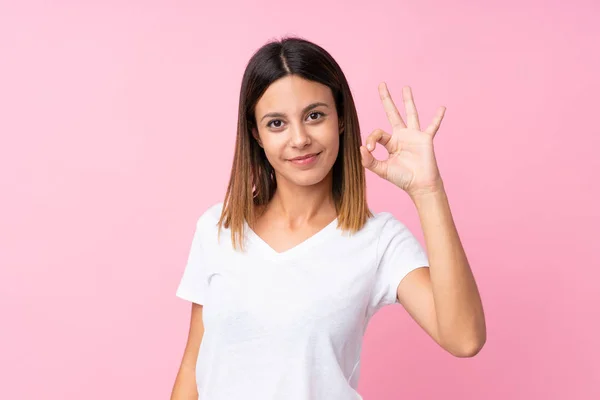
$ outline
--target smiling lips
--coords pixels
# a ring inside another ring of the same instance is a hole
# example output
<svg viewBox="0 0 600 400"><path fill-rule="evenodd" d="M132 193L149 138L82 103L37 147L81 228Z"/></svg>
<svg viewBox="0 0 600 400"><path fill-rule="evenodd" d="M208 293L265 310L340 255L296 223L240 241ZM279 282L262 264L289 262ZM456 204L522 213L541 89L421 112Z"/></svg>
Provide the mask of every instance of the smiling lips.
<svg viewBox="0 0 600 400"><path fill-rule="evenodd" d="M289 160L291 162L298 165L306 165L311 163L315 161L317 157L320 153L313 153L309 154L297 157L294 158Z"/></svg>

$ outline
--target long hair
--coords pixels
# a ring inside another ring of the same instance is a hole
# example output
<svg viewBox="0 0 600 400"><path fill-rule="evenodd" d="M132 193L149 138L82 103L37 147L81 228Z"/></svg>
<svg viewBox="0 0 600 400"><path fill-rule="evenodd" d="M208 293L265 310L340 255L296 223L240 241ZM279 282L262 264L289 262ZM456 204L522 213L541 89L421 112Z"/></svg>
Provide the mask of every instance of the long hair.
<svg viewBox="0 0 600 400"><path fill-rule="evenodd" d="M219 233L222 227L230 228L232 242L234 249L244 249L244 223L247 222L252 228L257 216L257 207L266 205L271 199L277 187L274 170L268 161L264 152L252 134L252 129L257 127L255 116L255 106L268 87L275 81L285 76L294 75L328 86L332 91L341 128L339 153L332 169L332 192L338 217L338 227L344 231L354 233L362 228L371 215L366 199L366 182L360 154L361 136L355 104L347 81L340 67L330 54L320 46L301 38L289 37L267 43L255 52L248 63L243 76L239 99L237 133L235 151L230 178L219 223Z"/></svg>

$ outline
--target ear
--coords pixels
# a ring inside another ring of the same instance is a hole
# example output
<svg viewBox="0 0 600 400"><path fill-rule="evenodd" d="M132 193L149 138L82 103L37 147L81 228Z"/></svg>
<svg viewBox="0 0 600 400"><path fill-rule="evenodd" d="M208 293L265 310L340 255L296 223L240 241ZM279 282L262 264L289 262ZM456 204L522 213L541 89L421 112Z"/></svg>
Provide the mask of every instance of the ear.
<svg viewBox="0 0 600 400"><path fill-rule="evenodd" d="M340 135L344 132L345 128L343 120L340 120L339 123L339 131Z"/></svg>
<svg viewBox="0 0 600 400"><path fill-rule="evenodd" d="M263 147L262 143L260 139L260 137L256 128L252 128L252 135L255 139L261 148Z"/></svg>

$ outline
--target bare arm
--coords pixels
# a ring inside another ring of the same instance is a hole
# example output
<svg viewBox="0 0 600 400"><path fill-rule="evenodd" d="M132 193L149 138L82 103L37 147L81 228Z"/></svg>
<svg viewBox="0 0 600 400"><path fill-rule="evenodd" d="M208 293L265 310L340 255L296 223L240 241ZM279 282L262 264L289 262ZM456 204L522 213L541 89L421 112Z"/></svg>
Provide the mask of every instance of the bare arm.
<svg viewBox="0 0 600 400"><path fill-rule="evenodd" d="M486 340L486 327L483 309L478 289L454 223L446 194L443 188L437 192L414 198L421 222L429 255L430 268L419 268L408 274L399 285L397 293L399 300L408 312L422 328L430 334L435 341L452 354L459 357L471 357L479 352Z"/></svg>
<svg viewBox="0 0 600 400"><path fill-rule="evenodd" d="M198 396L195 373L195 366L204 332L204 328L202 318L203 307L192 302L190 326L188 337L182 360L174 385L171 396L171 400L198 400Z"/></svg>
<svg viewBox="0 0 600 400"><path fill-rule="evenodd" d="M410 196L417 208L425 238L430 268L418 268L409 273L397 287L397 298L412 317L445 349L456 356L467 357L477 354L486 341L486 328L483 308L477 286L454 223L447 197L434 153L433 140L445 114L446 107L439 107L433 122L424 131L421 127L411 88L407 86L402 90L406 113L407 124L403 119L393 101L386 84L382 82L379 86L379 94L393 131L391 135L378 128L367 138L367 146L361 146L362 165L403 190ZM371 153L375 148L376 143L382 144L389 153L387 160L377 160Z"/></svg>

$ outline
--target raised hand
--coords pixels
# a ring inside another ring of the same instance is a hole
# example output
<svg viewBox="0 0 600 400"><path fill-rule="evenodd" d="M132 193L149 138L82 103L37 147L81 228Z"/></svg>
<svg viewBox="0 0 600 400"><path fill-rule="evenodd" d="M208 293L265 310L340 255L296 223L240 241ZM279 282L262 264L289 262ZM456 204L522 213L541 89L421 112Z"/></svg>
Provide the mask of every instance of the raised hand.
<svg viewBox="0 0 600 400"><path fill-rule="evenodd" d="M392 135L380 129L373 131L366 140L366 146L361 146L362 165L373 172L396 185L408 193L411 197L442 189L442 180L438 169L433 146L433 139L439 128L445 113L446 107L440 107L433 121L425 130L421 131L419 119L411 90L408 86L403 88L403 97L408 125L404 121L394 103L385 83L380 83L379 88L379 93L385 111L392 126ZM389 154L387 160L377 160L372 154L377 142L385 147Z"/></svg>

